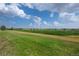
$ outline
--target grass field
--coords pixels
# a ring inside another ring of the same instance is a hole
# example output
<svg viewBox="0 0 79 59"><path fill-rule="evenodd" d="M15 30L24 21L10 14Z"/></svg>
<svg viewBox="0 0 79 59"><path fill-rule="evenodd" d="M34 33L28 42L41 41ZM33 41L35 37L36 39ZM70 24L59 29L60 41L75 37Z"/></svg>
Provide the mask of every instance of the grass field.
<svg viewBox="0 0 79 59"><path fill-rule="evenodd" d="M60 56L58 55L64 56L64 55L68 56L72 55L76 56L79 55L79 36L60 36L55 37L51 35L51 38L50 35L42 34L40 34L40 35L36 33L37 34L32 33L34 34L20 31L16 31L12 30L13 31L9 30L11 31L7 30L4 30L6 31L0 31L0 55L9 55L24 56ZM65 39L65 40L63 39L66 38L68 38L71 40L69 41ZM61 37L62 37L65 37L64 38L61 38ZM78 40L76 41L73 40Z"/></svg>

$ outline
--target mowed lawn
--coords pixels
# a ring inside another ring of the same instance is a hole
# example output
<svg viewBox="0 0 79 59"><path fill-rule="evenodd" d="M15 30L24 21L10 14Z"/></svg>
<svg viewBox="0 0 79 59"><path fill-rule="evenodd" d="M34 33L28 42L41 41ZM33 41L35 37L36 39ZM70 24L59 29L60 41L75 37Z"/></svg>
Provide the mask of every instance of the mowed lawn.
<svg viewBox="0 0 79 59"><path fill-rule="evenodd" d="M6 31L0 31L0 55L6 56L4 55L8 56L7 55L11 56L9 55L13 56L11 55L18 56L60 56L58 55L62 56L67 55L67 56L74 55L74 56L79 55L79 43L78 42L74 42L63 40L58 39L60 38L54 38L42 36L36 35L26 34L26 32L20 33L20 31L16 31L12 30L14 31L4 30Z"/></svg>

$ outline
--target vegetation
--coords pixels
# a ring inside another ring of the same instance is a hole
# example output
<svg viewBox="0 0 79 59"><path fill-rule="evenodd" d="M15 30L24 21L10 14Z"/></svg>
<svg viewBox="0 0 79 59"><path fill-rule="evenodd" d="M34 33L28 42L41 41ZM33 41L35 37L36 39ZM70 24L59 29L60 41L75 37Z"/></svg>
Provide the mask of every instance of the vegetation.
<svg viewBox="0 0 79 59"><path fill-rule="evenodd" d="M4 26L1 26L1 30L6 30L6 26L2 25Z"/></svg>
<svg viewBox="0 0 79 59"><path fill-rule="evenodd" d="M0 27L1 30L7 30L5 29L10 30L15 30L19 31L28 32L39 33L52 35L58 35L62 36L73 35L79 35L79 29L28 29L16 28L10 27L12 28L5 28L7 27L3 25L3 26Z"/></svg>
<svg viewBox="0 0 79 59"><path fill-rule="evenodd" d="M18 30L21 31L27 32L40 33L53 35L59 35L63 36L72 35L79 35L79 29L28 29L24 30Z"/></svg>
<svg viewBox="0 0 79 59"><path fill-rule="evenodd" d="M27 55L27 56L31 55L32 56L56 56L61 55L61 56L65 55L68 56L72 55L72 56L74 55L75 56L79 55L79 46L78 48L79 44L78 38L79 40L79 29L28 29L16 28L10 27L12 28L6 28L5 26L1 26L0 29L1 29L0 31L0 55L7 55L11 56L9 55L23 56ZM64 38L63 39L62 41L61 39L57 37L58 38L53 38L45 36L45 35L48 34L52 36L54 35L58 35L62 37L67 37L67 36L71 35L75 37L73 38L74 37L70 37L72 40L72 38L76 40L78 41L78 42L77 42L73 41L75 40L71 41L64 40ZM29 34L27 33L31 33L29 32L37 33L35 34L42 33L44 36L40 35L35 35ZM1 31L2 30L7 30L5 31ZM78 37L74 36L77 35Z"/></svg>
<svg viewBox="0 0 79 59"><path fill-rule="evenodd" d="M76 56L79 55L79 43L74 42L70 42L61 40L58 39L60 38L54 39L56 38L51 38L43 36L38 36L25 33L27 32L17 31L11 30L8 30L4 31L0 31L0 55L12 55L23 56L27 55L36 56L52 56L57 55L55 56L62 55L60 56L67 55L69 56L70 55L74 56L73 55L75 56L76 54Z"/></svg>

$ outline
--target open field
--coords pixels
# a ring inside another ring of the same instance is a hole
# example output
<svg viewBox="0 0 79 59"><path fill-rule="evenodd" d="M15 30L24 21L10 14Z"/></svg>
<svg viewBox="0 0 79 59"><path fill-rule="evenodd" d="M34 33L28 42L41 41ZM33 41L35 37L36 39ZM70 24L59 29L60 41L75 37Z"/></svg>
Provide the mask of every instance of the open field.
<svg viewBox="0 0 79 59"><path fill-rule="evenodd" d="M32 33L20 31L16 31L12 30L13 31L9 30L4 30L6 31L0 31L0 55L13 55L24 56L28 55L31 56L29 55L34 56L32 55L39 56L52 56L56 55L54 56L62 55L60 56L67 55L67 56L74 55L79 55L79 36L77 35L76 37L75 35L63 36L52 35L44 34Z"/></svg>

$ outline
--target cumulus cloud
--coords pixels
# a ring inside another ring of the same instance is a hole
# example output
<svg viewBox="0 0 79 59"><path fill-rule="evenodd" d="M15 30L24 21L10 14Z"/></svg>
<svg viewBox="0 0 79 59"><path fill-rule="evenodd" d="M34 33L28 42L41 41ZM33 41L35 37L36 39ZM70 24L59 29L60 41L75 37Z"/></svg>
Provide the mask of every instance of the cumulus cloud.
<svg viewBox="0 0 79 59"><path fill-rule="evenodd" d="M62 24L60 23L65 23L65 26L67 26L67 24L74 24L76 26L75 24L77 24L75 23L79 24L79 3L72 3L74 4L70 3L29 3L19 4L15 3L17 4L0 4L0 15L3 15L3 17L6 16L10 17L8 16L12 17L10 16L15 17L17 16L23 18L28 19L32 18L32 20L33 20L36 25L36 26L40 27L41 23L43 23L43 25L47 26L51 24L49 23L50 22L53 21L53 25L56 26L61 26ZM48 20L49 19L50 19L50 21L48 22L46 21L42 20L43 18L36 16L32 16L31 18L31 15L28 15L28 14L23 11L25 10L18 8L20 7L24 6L23 5L28 7L32 9L36 9L40 11L46 11L44 12L49 11L50 13L49 17L51 17L46 19ZM55 18L55 21L52 20L49 18L52 18L54 17L54 12L57 12L59 15L59 19L58 16L56 20ZM34 24L29 24L32 25Z"/></svg>
<svg viewBox="0 0 79 59"><path fill-rule="evenodd" d="M40 27L42 19L40 17L36 16L34 16L33 21L35 22L36 26L36 27Z"/></svg>
<svg viewBox="0 0 79 59"><path fill-rule="evenodd" d="M30 3L23 3L22 5L26 6L33 9L35 7Z"/></svg>
<svg viewBox="0 0 79 59"><path fill-rule="evenodd" d="M57 22L59 21L54 21L53 24L55 26L61 26L61 23Z"/></svg>
<svg viewBox="0 0 79 59"><path fill-rule="evenodd" d="M34 19L33 19L35 23L40 24L42 20L40 17L36 16L34 16Z"/></svg>
<svg viewBox="0 0 79 59"><path fill-rule="evenodd" d="M72 15L70 20L74 22L79 22L79 16L74 15L73 17Z"/></svg>
<svg viewBox="0 0 79 59"><path fill-rule="evenodd" d="M55 8L54 4L48 3L25 3L22 5L29 7L30 8L34 8L40 11L49 10L47 11L52 11L53 9L51 8Z"/></svg>
<svg viewBox="0 0 79 59"><path fill-rule="evenodd" d="M61 12L59 16L61 17L70 16L74 15L73 14L73 13L63 12L62 14Z"/></svg>
<svg viewBox="0 0 79 59"><path fill-rule="evenodd" d="M74 22L78 22L79 20L79 15L77 15L74 13L62 12L64 13L60 13L59 18L60 16L61 20L70 21Z"/></svg>
<svg viewBox="0 0 79 59"><path fill-rule="evenodd" d="M34 7L40 11L47 10L51 10L52 7L54 7L53 4L49 4L40 3L36 4L32 4Z"/></svg>
<svg viewBox="0 0 79 59"><path fill-rule="evenodd" d="M34 8L40 11L42 11L46 10L51 12L55 12L53 11L58 12L74 12L79 11L79 3L32 3L28 4L30 3L25 3L24 5L29 7L30 8Z"/></svg>
<svg viewBox="0 0 79 59"><path fill-rule="evenodd" d="M29 7L30 8L34 9L32 8L34 8L40 11L45 11L46 10L51 12L50 17L52 18L54 16L53 12L57 12L61 15L58 16L61 17L61 18L66 20L69 21L67 20L72 21L78 21L79 16L76 16L75 13L79 13L79 4L77 3L45 3L47 4L43 3L37 3L39 4L31 3L25 3L24 5Z"/></svg>
<svg viewBox="0 0 79 59"><path fill-rule="evenodd" d="M48 25L47 21L43 21L43 24Z"/></svg>
<svg viewBox="0 0 79 59"><path fill-rule="evenodd" d="M50 26L52 25L49 23L50 22L44 21L43 22L44 25L49 27Z"/></svg>
<svg viewBox="0 0 79 59"><path fill-rule="evenodd" d="M72 4L66 3L52 3L44 4L40 3L42 4L32 4L35 8L41 11L47 10L53 12L53 11L62 12L70 12L79 11L79 4L77 3L72 3L74 4L70 3Z"/></svg>
<svg viewBox="0 0 79 59"><path fill-rule="evenodd" d="M18 4L0 4L0 13L7 15L14 16L19 16L20 17L29 19L30 17L30 15L27 15L23 10L18 7Z"/></svg>

